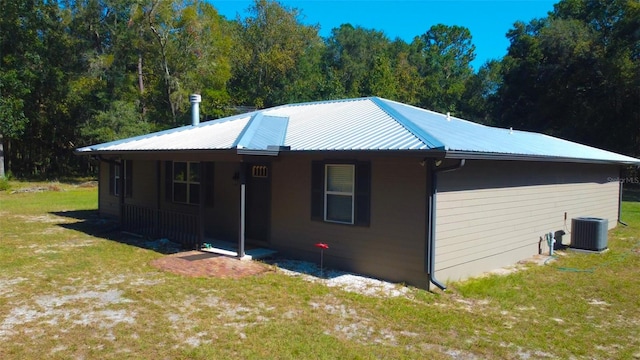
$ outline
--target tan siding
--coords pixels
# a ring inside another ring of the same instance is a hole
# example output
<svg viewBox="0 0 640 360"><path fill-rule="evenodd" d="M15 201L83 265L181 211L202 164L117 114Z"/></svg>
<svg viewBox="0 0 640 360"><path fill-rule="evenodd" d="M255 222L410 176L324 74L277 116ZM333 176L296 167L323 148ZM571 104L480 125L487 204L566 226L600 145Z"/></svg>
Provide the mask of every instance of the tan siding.
<svg viewBox="0 0 640 360"><path fill-rule="evenodd" d="M465 167L457 171L440 175L437 205L437 220L436 275L440 280L465 278L514 263L538 253L539 244L545 233L563 230L567 233L563 241L568 244L572 218L582 216L608 218L610 229L616 226L618 206L618 183L608 181L616 176L618 169L614 166L574 164L469 161ZM542 251L548 253L546 242L542 241ZM563 220L566 211L568 220Z"/></svg>
<svg viewBox="0 0 640 360"><path fill-rule="evenodd" d="M427 283L424 271L425 209L425 169L419 163L419 159L372 158L371 227L362 227L327 223L310 220L311 157L289 156L273 163L272 245L284 253L318 262L320 253L313 246L318 242L327 242L331 248L325 252L325 260L328 265L393 281L403 281L424 287ZM316 156L315 160L325 160Z"/></svg>
<svg viewBox="0 0 640 360"><path fill-rule="evenodd" d="M109 194L109 164L105 162L100 162L99 183L100 181L99 194L99 212L101 216L114 217L119 217L119 201L118 197Z"/></svg>
<svg viewBox="0 0 640 360"><path fill-rule="evenodd" d="M125 202L147 207L151 208L155 208L157 205L158 192L157 191L157 165L156 161L133 160L132 170L134 183L133 182L132 197L130 198L126 198Z"/></svg>

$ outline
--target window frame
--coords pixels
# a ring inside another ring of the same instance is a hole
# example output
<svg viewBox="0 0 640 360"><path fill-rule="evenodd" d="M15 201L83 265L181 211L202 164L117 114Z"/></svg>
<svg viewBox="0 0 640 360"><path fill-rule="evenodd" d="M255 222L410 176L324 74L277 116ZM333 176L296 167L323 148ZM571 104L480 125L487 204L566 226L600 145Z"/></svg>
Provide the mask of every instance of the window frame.
<svg viewBox="0 0 640 360"><path fill-rule="evenodd" d="M363 161L344 159L327 159L323 160L311 160L310 203L310 219L328 224L348 226L370 227L371 219L371 206L372 190L371 186L372 178L372 168L370 159ZM325 192L326 184L326 164L333 165L349 165L354 166L353 199L353 214L351 223L327 220L325 216L326 210L326 196Z"/></svg>
<svg viewBox="0 0 640 360"><path fill-rule="evenodd" d="M113 184L113 195L115 196L119 196L120 194L120 168L121 168L120 164L115 164L113 167L113 174L112 178Z"/></svg>
<svg viewBox="0 0 640 360"><path fill-rule="evenodd" d="M124 175L123 182L122 182L125 197L129 198L132 197L133 179L133 160L124 160L124 159L119 162L111 162L109 168L110 173L109 176L109 191L110 195L116 196L120 196L120 186L121 176ZM124 170L124 174L121 174L121 168L125 169Z"/></svg>
<svg viewBox="0 0 640 360"><path fill-rule="evenodd" d="M171 196L172 202L180 204L193 205L200 205L200 196L197 196L194 200L196 201L191 201L191 186L198 185L198 192L202 191L201 186L202 186L201 169L202 163L197 161L173 161L171 168ZM176 184L184 184L186 188L185 201L180 201L176 200L175 193ZM186 167L185 180L180 180L176 179L175 172L175 167L177 163L183 163ZM198 164L198 182L191 179L191 164Z"/></svg>
<svg viewBox="0 0 640 360"><path fill-rule="evenodd" d="M355 221L355 176L356 168L355 164L345 164L325 163L324 166L324 221L334 223L353 225ZM330 196L345 197L350 197L350 212L349 221L343 221L329 218L329 200ZM329 190L329 184L330 168L346 168L350 169L350 191L345 191Z"/></svg>

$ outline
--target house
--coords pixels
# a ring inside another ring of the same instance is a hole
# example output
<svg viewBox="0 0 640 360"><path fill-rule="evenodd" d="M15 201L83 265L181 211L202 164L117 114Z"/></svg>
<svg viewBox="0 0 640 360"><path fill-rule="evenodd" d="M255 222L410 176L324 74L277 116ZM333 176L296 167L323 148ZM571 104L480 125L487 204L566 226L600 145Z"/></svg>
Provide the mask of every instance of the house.
<svg viewBox="0 0 640 360"><path fill-rule="evenodd" d="M314 243L327 242L331 248L324 253L326 266L426 288L434 284L444 289L444 281L462 279L518 262L546 250L542 240L549 231L570 230L572 217L587 216L608 219L608 228L615 228L619 215L621 185L618 180L622 166L640 164L640 160L537 133L491 127L377 97L291 104L199 123L199 95L192 95L193 121L189 126L77 149L77 153L99 159L99 210L102 215L117 217L124 228L147 235L173 238L187 247L199 248L205 239L224 239L238 242L238 254L243 255L245 245L267 246L290 258L317 261L319 255Z"/></svg>

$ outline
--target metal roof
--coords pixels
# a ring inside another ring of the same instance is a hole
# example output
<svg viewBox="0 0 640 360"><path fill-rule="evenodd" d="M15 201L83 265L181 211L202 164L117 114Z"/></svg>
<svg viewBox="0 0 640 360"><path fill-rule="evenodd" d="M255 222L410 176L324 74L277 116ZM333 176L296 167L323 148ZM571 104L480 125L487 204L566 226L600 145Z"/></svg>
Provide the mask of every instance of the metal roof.
<svg viewBox="0 0 640 360"><path fill-rule="evenodd" d="M93 152L112 153L130 151L197 150L208 150L231 149L249 121L250 115L245 115L205 122L195 126L186 126L149 134L80 148L75 151L79 153L89 153Z"/></svg>
<svg viewBox="0 0 640 360"><path fill-rule="evenodd" d="M604 162L634 164L640 164L638 159L538 133L491 127L389 100L375 97L326 101L285 105L221 119L112 142L79 148L76 152L82 154L133 151L245 150L273 155L273 148L285 148L289 151L415 151L443 154L447 157L519 159L557 161Z"/></svg>

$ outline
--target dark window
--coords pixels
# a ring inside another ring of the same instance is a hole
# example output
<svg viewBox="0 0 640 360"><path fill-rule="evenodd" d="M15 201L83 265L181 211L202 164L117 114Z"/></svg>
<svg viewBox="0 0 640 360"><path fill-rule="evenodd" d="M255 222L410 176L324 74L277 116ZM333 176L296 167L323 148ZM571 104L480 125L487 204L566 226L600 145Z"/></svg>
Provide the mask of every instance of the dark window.
<svg viewBox="0 0 640 360"><path fill-rule="evenodd" d="M196 162L173 162L173 189L172 187L173 195L173 201L175 202L191 204L199 204L200 180L200 163Z"/></svg>
<svg viewBox="0 0 640 360"><path fill-rule="evenodd" d="M120 195L121 187L121 177L124 176L124 193L126 197L132 197L133 179L133 162L130 160L121 160L124 166L122 168L120 163L110 163L109 168L109 192L111 195L118 196Z"/></svg>
<svg viewBox="0 0 640 360"><path fill-rule="evenodd" d="M178 162L166 161L165 164L166 177L165 175L166 188L165 188L167 200L179 203L192 204L196 205L200 203L200 199L201 185L206 187L204 203L209 206L213 206L214 162Z"/></svg>
<svg viewBox="0 0 640 360"><path fill-rule="evenodd" d="M313 161L312 166L312 183L311 216L313 220L365 226L369 226L370 220L370 193L371 171L369 162Z"/></svg>

